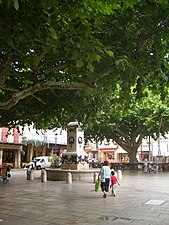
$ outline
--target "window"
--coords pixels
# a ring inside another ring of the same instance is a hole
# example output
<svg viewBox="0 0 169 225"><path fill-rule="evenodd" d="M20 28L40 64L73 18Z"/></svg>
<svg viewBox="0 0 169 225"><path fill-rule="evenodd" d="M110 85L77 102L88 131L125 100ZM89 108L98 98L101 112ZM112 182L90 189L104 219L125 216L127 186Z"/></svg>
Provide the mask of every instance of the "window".
<svg viewBox="0 0 169 225"><path fill-rule="evenodd" d="M115 156L114 151L110 153L108 153L108 159L110 159L110 160L115 158Z"/></svg>

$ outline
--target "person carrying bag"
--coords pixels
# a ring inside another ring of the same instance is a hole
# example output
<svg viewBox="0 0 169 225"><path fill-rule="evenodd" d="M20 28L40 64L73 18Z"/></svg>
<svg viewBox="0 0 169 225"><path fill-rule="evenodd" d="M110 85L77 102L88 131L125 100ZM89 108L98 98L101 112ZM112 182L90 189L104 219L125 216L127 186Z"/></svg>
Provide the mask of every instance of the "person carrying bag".
<svg viewBox="0 0 169 225"><path fill-rule="evenodd" d="M108 190L109 192L109 187L110 181L111 171L108 165L108 161L104 161L104 165L103 166L100 170L99 175L99 179L101 176L101 189L103 193L103 197L106 198L107 194Z"/></svg>

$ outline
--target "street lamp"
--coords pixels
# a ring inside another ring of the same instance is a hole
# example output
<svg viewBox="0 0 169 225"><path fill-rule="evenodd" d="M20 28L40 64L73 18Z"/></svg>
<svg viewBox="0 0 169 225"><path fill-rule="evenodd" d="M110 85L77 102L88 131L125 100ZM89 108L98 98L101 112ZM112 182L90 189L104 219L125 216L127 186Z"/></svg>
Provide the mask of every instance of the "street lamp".
<svg viewBox="0 0 169 225"><path fill-rule="evenodd" d="M149 163L151 160L151 143L150 136L149 134L149 139L148 143L149 149Z"/></svg>
<svg viewBox="0 0 169 225"><path fill-rule="evenodd" d="M96 141L96 149L98 156L98 160L99 164L101 160L101 155L99 146L98 141L97 139Z"/></svg>
<svg viewBox="0 0 169 225"><path fill-rule="evenodd" d="M162 156L161 155L160 142L160 137L158 137L158 156Z"/></svg>
<svg viewBox="0 0 169 225"><path fill-rule="evenodd" d="M56 134L55 141L55 153L57 149L57 136L58 134L56 132L55 136Z"/></svg>

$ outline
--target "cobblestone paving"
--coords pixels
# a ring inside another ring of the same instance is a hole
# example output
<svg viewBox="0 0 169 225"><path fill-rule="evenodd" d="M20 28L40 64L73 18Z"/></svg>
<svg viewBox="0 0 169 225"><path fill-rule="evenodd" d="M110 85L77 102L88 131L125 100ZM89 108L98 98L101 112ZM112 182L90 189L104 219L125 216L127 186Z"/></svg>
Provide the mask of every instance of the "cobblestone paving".
<svg viewBox="0 0 169 225"><path fill-rule="evenodd" d="M110 192L104 199L100 190L97 194L94 190L94 183L84 183L75 182L71 184L61 181L49 181L46 183L41 182L40 177L40 171L35 171L35 180L31 181L26 179L26 170L12 170L12 176L10 180L7 184L0 183L0 225L64 225L119 225L123 224L138 225L156 225L160 224L169 225L169 173L146 174L141 171L136 172L124 171L122 180L120 180L121 185L117 189L117 196L113 197Z"/></svg>

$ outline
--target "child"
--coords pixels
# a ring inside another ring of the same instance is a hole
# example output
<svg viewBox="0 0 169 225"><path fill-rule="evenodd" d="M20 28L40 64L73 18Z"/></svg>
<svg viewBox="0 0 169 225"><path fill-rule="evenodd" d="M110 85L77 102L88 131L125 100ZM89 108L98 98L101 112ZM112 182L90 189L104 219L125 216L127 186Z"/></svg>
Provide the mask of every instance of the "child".
<svg viewBox="0 0 169 225"><path fill-rule="evenodd" d="M114 171L114 175L117 179L117 173L112 167L111 171Z"/></svg>
<svg viewBox="0 0 169 225"><path fill-rule="evenodd" d="M115 175L115 171L111 171L111 182L112 194L115 198L116 194L116 188L117 184L120 185L120 184L116 176Z"/></svg>

